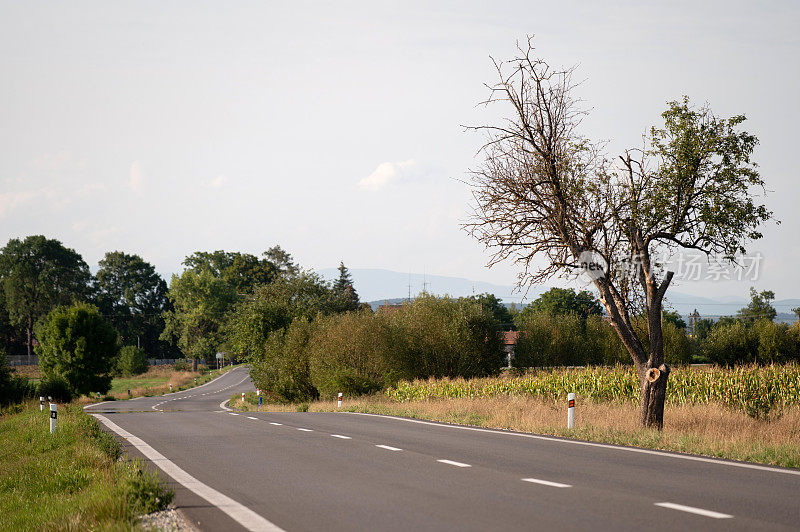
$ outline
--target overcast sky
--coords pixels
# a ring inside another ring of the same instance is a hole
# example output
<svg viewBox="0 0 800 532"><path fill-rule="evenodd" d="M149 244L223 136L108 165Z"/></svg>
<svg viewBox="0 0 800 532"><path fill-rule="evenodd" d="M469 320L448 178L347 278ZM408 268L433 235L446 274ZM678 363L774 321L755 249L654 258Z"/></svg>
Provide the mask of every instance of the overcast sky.
<svg viewBox="0 0 800 532"><path fill-rule="evenodd" d="M183 257L196 250L240 250L257 254L278 243L306 267L330 268L342 260L351 268L376 268L457 276L512 285L517 270L511 265L485 269L489 255L459 227L468 216L470 195L463 181L482 139L461 126L496 121L506 110L475 107L487 94L484 83L495 81L489 57L511 58L516 40L533 33L539 54L556 66L579 65L580 95L594 109L584 129L591 138L608 140L610 152L639 144L642 132L658 121L667 101L688 95L697 103L708 102L718 116L747 113L746 129L761 139L756 158L771 193L766 201L783 224L766 226L765 238L750 247L763 255L757 288L775 290L778 298L799 297L800 217L797 166L800 9L793 2L690 2L645 6L640 2L439 2L283 2L4 2L0 3L0 246L10 238L42 233L79 251L92 267L110 249L138 253L164 273L179 271ZM702 281L676 289L708 296L745 296L750 283Z"/></svg>

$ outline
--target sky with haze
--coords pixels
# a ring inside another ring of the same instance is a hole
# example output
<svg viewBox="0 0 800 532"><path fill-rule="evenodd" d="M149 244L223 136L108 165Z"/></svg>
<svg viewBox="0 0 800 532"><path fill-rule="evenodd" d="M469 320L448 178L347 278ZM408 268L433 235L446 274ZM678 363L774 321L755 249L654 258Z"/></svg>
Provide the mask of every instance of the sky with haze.
<svg viewBox="0 0 800 532"><path fill-rule="evenodd" d="M18 2L0 1L0 243L37 233L56 238L78 251L93 268L108 250L140 254L163 274L181 271L182 258L197 250L236 250L257 254L278 243L307 268L331 268L343 260L350 268L376 268L463 277L505 285L514 284L517 268L509 263L486 269L489 254L460 227L470 213L470 192L464 181L483 139L462 126L496 123L509 111L501 106L479 107L496 75L489 58L510 59L517 40L534 33L538 54L554 66L578 65L579 95L592 110L582 129L589 138L607 141L609 155L641 144L641 134L658 121L667 101L687 95L698 104L708 102L718 117L746 113L745 128L761 140L755 156L770 193L765 201L782 223L766 225L763 238L749 247L763 256L759 279L753 283L700 281L674 288L699 295L746 297L749 285L774 290L778 299L800 296L800 196L797 169L798 90L800 86L800 4L792 2L504 2Z"/></svg>

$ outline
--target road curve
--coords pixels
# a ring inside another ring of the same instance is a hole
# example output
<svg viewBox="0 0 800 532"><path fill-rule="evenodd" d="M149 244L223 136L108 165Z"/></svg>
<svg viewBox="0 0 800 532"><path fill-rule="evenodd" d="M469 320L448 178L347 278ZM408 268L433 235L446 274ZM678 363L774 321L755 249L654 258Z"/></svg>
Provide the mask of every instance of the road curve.
<svg viewBox="0 0 800 532"><path fill-rule="evenodd" d="M603 445L581 444L572 441L382 416L341 413L234 413L222 407L231 394L254 390L245 368L238 368L203 386L163 396L97 404L86 408L124 436L123 445L131 455L146 457L183 483L173 482L178 507L202 530L520 530L543 529L594 530L686 530L797 530L800 526L800 471L713 460L694 460L678 455ZM185 486L205 486L194 492Z"/></svg>

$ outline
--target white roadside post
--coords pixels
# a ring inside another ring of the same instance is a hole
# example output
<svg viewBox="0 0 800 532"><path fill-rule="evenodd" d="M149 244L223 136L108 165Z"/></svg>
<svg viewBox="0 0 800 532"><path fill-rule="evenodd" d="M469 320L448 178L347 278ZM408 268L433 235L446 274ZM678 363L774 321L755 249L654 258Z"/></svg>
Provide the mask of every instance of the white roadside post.
<svg viewBox="0 0 800 532"><path fill-rule="evenodd" d="M173 387L171 383L169 385L170 393L172 393L173 389Z"/></svg>
<svg viewBox="0 0 800 532"><path fill-rule="evenodd" d="M241 396L241 400L244 406L245 398L245 392L242 392Z"/></svg>
<svg viewBox="0 0 800 532"><path fill-rule="evenodd" d="M343 395L340 391L338 394L338 408L340 408L342 407L342 403Z"/></svg>
<svg viewBox="0 0 800 532"><path fill-rule="evenodd" d="M40 397L40 411L43 411L44 409L45 401L45 397L41 396Z"/></svg>
<svg viewBox="0 0 800 532"><path fill-rule="evenodd" d="M50 408L50 433L53 434L56 432L57 424L57 405L51 402L49 406Z"/></svg>
<svg viewBox="0 0 800 532"><path fill-rule="evenodd" d="M568 393L568 409L567 424L569 429L574 429L574 419L575 397L575 393Z"/></svg>

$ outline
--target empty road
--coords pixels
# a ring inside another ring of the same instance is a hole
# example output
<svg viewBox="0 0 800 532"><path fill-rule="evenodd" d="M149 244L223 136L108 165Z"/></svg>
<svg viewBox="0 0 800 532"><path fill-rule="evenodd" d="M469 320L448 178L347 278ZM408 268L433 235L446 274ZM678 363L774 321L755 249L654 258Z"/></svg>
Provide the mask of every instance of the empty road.
<svg viewBox="0 0 800 532"><path fill-rule="evenodd" d="M121 438L127 453L151 460L164 470L176 492L176 505L202 530L598 530L800 530L800 471L790 470L499 431L380 416L344 413L231 413L224 403L232 394L254 390L245 368L237 368L203 387L164 396L98 404L86 408Z"/></svg>

